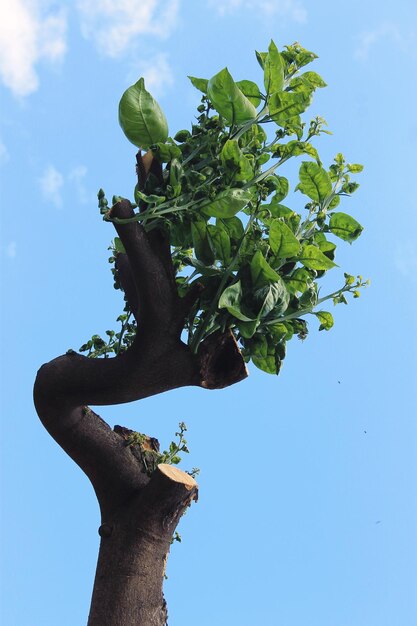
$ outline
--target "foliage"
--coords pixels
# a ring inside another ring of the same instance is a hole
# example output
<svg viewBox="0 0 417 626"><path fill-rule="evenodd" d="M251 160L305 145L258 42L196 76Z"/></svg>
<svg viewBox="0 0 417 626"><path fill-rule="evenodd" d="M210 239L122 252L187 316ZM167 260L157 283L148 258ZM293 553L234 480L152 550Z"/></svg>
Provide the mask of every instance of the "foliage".
<svg viewBox="0 0 417 626"><path fill-rule="evenodd" d="M183 297L196 281L204 288L185 322L184 337L194 353L205 338L216 330L232 329L245 357L267 373L278 373L286 352L286 343L294 336L304 339L309 331L305 316L314 315L320 323L319 330L329 330L333 325L332 313L321 308L324 302L347 303L346 293L358 297L360 288L368 283L345 273L344 285L332 293L321 296L320 283L329 270L335 267L337 239L352 243L362 233L362 226L350 215L338 210L341 199L351 195L359 185L350 178L363 169L361 165L348 163L340 153L328 168L324 167L312 141L327 131L325 119L317 117L306 123L301 116L308 108L315 90L327 85L315 71L301 71L317 57L297 43L285 47L280 53L272 40L267 52L255 52L262 71L263 88L249 80L235 81L226 67L210 79L190 77L192 84L203 93L197 119L190 130L181 130L169 138L166 120L159 106L147 92L142 79L126 91L120 102L119 118L123 131L135 145L150 149L157 160L165 165L162 181L152 174L145 180L139 180L134 192L136 214L130 220L112 219L104 192L99 191L99 206L105 220L117 222L139 221L147 231L157 227L168 233L179 293ZM106 331L110 340L106 342L96 335L81 348L93 357L119 353L129 345L134 333L127 306L119 320L122 324L121 332ZM276 171L286 162L299 156L303 157L299 169L299 179L294 189L303 197L304 207L299 212L289 206L290 181ZM122 250L117 237L113 245L114 257Z"/></svg>
<svg viewBox="0 0 417 626"><path fill-rule="evenodd" d="M131 433L126 441L126 446L137 446L140 452L146 470L149 476L154 472L157 466L161 463L176 465L181 462L181 453L189 453L186 440L184 434L187 430L187 425L183 422L179 422L179 429L175 434L177 440L171 441L168 449L162 452L149 446L148 444L149 438L144 434L134 431ZM198 474L200 470L194 467L188 474L194 477Z"/></svg>

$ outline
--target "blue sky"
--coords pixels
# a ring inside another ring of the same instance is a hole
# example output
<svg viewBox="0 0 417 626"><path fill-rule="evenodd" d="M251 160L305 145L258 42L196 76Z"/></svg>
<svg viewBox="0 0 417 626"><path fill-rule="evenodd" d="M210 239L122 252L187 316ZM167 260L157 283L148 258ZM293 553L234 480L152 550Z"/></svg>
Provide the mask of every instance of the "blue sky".
<svg viewBox="0 0 417 626"><path fill-rule="evenodd" d="M366 227L355 245L339 243L338 262L342 271L371 278L372 286L348 306L334 309L335 325L329 333L318 333L313 322L306 342L291 341L280 377L269 376L252 367L248 380L220 392L186 388L126 406L104 408L99 413L111 424L119 423L155 436L166 446L181 420L187 422L190 453L182 467L200 467L200 500L181 521L182 544L173 545L165 588L172 626L415 626L417 611L417 483L416 340L417 300L416 105L416 9L413 0L341 3L306 0L149 1L83 0L79 2L3 0L0 16L1 336L2 353L1 392L1 621L8 626L72 626L86 622L97 555L99 515L93 492L86 478L41 427L32 404L32 385L38 366L71 348L77 348L94 333L111 328L121 309L120 295L113 290L106 251L113 234L110 225L102 222L96 204L97 190L133 197L135 151L117 125L117 104L124 89L142 75L165 111L172 134L191 125L199 97L185 76L210 77L227 64L234 78L262 81L253 50L266 50L271 36L280 47L297 41L320 56L313 67L329 84L316 95L310 114L325 117L334 135L321 137L317 145L325 165L341 150L349 161L365 164L360 188L344 208Z"/></svg>

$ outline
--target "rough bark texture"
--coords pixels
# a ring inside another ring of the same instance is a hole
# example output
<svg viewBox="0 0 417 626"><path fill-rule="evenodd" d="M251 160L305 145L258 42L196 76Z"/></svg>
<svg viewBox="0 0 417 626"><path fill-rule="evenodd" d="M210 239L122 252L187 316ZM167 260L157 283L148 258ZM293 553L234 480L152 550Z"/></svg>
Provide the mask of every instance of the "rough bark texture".
<svg viewBox="0 0 417 626"><path fill-rule="evenodd" d="M198 295L198 287L185 298L178 297L169 244L162 232L155 230L148 234L139 223L116 224L116 229L127 252L116 259L119 278L137 323L137 335L131 347L115 358L91 359L72 352L65 354L42 366L37 375L34 391L34 401L39 416L46 429L89 477L96 493L101 510L100 549L88 626L165 626L167 619L167 610L162 591L164 569L174 530L181 516L197 495L198 486L189 475L171 466L160 464L150 476L149 467L145 462L143 446L129 443L129 431L120 427L110 428L88 405L110 405L129 402L183 386L192 385L212 389L225 387L247 377L246 367L232 334L212 334L203 343L195 356L180 339L184 319ZM112 207L112 216L123 219L134 215L129 201L123 200ZM152 165L150 159L144 159L140 167L146 170ZM157 441L149 438L150 454Z"/></svg>

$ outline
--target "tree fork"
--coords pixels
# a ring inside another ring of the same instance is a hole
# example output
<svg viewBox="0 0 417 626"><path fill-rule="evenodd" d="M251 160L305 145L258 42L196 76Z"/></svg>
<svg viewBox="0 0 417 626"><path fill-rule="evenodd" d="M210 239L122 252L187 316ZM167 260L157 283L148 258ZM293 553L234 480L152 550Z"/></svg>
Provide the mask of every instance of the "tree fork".
<svg viewBox="0 0 417 626"><path fill-rule="evenodd" d="M116 426L114 430L87 405L110 405L129 402L187 385L213 389L223 388L247 377L246 367L233 335L230 331L213 333L201 345L196 355L181 340L183 320L199 294L198 286L183 299L177 293L172 262L168 263L167 244L163 234L153 231L150 236L138 222L115 226L126 250L117 263L120 281L137 323L136 337L129 349L113 358L90 359L71 351L43 365L37 375L34 388L35 407L42 422L51 435L88 476L96 493L101 512L100 547L88 626L165 626L167 611L162 592L165 565L174 531L182 514L197 496L197 483L185 472L165 464L158 465L150 477L137 444L130 444L123 435L124 428ZM126 199L111 208L111 216L123 218L133 215L132 206Z"/></svg>

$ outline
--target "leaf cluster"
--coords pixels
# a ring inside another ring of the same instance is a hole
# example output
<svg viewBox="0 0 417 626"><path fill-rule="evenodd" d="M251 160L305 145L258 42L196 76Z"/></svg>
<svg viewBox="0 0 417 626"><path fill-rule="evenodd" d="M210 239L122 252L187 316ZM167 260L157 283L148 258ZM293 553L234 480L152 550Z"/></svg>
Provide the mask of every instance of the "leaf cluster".
<svg viewBox="0 0 417 626"><path fill-rule="evenodd" d="M329 133L324 118L316 117L307 124L303 117L311 102L315 90L327 86L319 73L304 70L317 56L296 43L280 51L272 40L266 52L256 52L262 75L261 85L249 80L235 81L226 67L209 79L189 77L192 83L202 94L197 116L190 130L183 129L170 138L166 120L159 106L146 91L143 78L125 92L120 102L119 118L123 131L136 146L150 149L154 157L164 165L162 181L151 175L139 181L134 190L135 206L139 209L131 221L140 221L146 230L163 229L169 237L179 293L184 297L197 281L201 285L200 295L185 321L183 336L195 353L208 335L218 330L232 329L246 359L268 373L278 373L286 353L286 344L294 336L304 339L308 333L307 315L314 315L320 323L319 330L329 330L333 325L333 314L321 308L322 302L347 303L346 293L357 297L365 282L346 273L344 284L335 292L322 296L320 286L326 273L336 266L337 241L354 242L364 229L349 213L339 211L340 202L353 193L359 185L351 177L363 170L361 165L348 163L340 153L326 169L313 142L323 133ZM103 346L95 335L84 347L91 356L107 356L111 350L117 355L128 344L135 332L127 318L121 332ZM290 181L279 172L286 161L302 156L294 191L303 197L304 208L297 212L290 205ZM99 208L105 220L112 220L104 192L99 190Z"/></svg>
<svg viewBox="0 0 417 626"><path fill-rule="evenodd" d="M188 454L189 452L184 434L187 430L187 425L183 422L179 422L179 429L175 434L175 439L170 442L168 449L162 452L149 446L148 443L149 438L144 434L134 431L130 434L126 441L126 446L133 446L137 447L141 455L144 466L146 471L149 476L154 472L159 464L163 463L172 465L176 465L180 463L182 459L181 454L183 453ZM194 478L201 471L197 468L193 468L188 474Z"/></svg>

